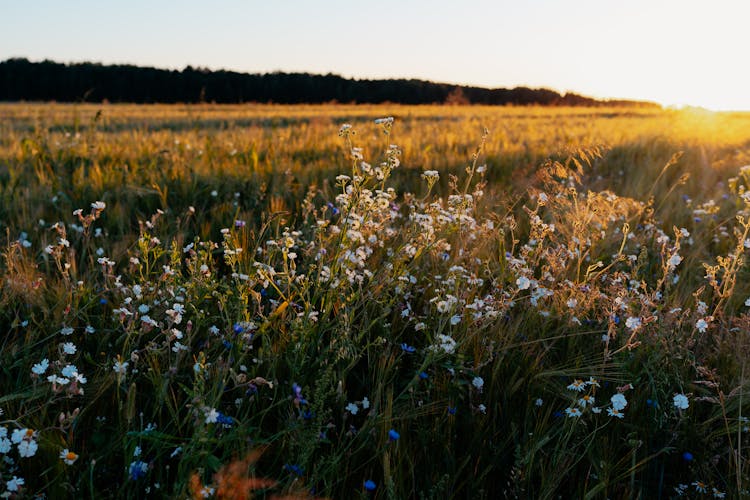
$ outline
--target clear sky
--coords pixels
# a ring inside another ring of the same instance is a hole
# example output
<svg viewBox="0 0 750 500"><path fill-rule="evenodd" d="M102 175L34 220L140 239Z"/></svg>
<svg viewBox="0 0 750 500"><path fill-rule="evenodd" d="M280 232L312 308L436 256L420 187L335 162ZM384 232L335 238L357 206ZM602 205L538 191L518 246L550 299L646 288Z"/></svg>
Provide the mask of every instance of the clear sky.
<svg viewBox="0 0 750 500"><path fill-rule="evenodd" d="M0 59L23 56L35 61L47 58L63 62L127 63L181 69L187 65L252 72L293 71L340 74L351 78L412 77L436 81L492 87L541 86L595 96L653 100L665 104L690 104L716 109L750 109L750 2L742 0L462 0L382 0L362 2L355 0L222 0L144 1L38 0L22 1L0 0Z"/></svg>

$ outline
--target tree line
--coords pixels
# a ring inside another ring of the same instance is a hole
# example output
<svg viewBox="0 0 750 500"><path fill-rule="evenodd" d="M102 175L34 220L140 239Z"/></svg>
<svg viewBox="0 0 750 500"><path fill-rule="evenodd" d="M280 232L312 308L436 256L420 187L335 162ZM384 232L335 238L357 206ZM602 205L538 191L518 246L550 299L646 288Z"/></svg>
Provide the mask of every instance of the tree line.
<svg viewBox="0 0 750 500"><path fill-rule="evenodd" d="M224 103L267 102L291 104L336 102L345 103L384 103L422 104L441 103L454 104L599 106L603 105L658 106L652 103L626 100L602 101L571 93L562 94L549 89L535 89L524 87L493 89L469 86L460 86L414 79L347 79L335 74L281 73L250 74L222 70L216 71L188 66L180 71L130 65L106 65L88 62L65 64L52 61L32 62L23 58L14 58L0 62L0 101L116 102L143 103L190 103L207 102Z"/></svg>

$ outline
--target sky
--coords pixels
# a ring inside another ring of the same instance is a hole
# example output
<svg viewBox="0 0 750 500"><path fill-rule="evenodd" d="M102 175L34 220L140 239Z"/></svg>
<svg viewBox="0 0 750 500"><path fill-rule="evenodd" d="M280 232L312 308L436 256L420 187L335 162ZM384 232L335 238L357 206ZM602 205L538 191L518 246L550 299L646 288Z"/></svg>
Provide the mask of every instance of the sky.
<svg viewBox="0 0 750 500"><path fill-rule="evenodd" d="M668 105L691 105L709 108L750 110L750 2L739 0L554 0L440 0L316 1L284 0L144 1L39 0L26 2L0 0L0 60L18 56L37 61L125 63L174 69L190 66L250 72L293 72L332 73L358 78L414 78L487 87L543 87L601 98L625 98L649 100Z"/></svg>

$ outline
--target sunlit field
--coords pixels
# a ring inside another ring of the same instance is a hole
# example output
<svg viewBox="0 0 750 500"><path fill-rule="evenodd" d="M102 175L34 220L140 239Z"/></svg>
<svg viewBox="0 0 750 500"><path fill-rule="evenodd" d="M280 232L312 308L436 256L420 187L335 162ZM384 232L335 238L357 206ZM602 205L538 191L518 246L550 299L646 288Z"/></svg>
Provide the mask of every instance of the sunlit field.
<svg viewBox="0 0 750 500"><path fill-rule="evenodd" d="M114 105L0 104L0 231L5 236L0 263L0 477L0 493L6 497L255 498L741 498L749 489L750 283L746 254L750 247L750 114L644 109L441 106Z"/></svg>

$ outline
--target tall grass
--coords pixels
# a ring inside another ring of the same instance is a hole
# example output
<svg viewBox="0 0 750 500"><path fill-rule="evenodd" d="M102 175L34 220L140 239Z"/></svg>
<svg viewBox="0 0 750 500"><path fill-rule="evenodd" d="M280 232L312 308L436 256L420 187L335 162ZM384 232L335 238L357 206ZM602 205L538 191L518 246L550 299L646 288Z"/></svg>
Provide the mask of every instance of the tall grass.
<svg viewBox="0 0 750 500"><path fill-rule="evenodd" d="M491 498L614 498L743 495L747 486L747 315L750 184L750 117L743 114L433 107L103 106L3 105L0 175L0 225L7 237L0 267L1 380L0 475L6 496L172 497ZM398 117L372 121L387 111Z"/></svg>

